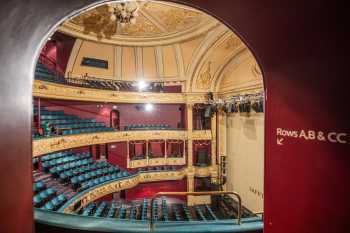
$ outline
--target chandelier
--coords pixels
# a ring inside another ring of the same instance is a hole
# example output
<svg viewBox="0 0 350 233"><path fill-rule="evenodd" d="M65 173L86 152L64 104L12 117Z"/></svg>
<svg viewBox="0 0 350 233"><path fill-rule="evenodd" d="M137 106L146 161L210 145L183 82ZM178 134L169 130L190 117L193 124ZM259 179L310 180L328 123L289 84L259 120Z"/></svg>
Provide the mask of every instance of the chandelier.
<svg viewBox="0 0 350 233"><path fill-rule="evenodd" d="M127 24L135 24L136 22L136 18L138 15L138 6L127 2L120 2L122 3L110 4L107 10L111 13L110 17L111 21L115 22L119 24L123 27Z"/></svg>

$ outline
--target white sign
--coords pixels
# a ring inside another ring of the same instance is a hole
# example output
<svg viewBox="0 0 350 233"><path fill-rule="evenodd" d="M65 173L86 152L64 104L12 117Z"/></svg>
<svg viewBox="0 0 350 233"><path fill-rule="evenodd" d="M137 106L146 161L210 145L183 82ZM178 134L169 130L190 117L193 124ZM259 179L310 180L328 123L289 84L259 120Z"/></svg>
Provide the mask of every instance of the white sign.
<svg viewBox="0 0 350 233"><path fill-rule="evenodd" d="M276 128L277 145L283 145L285 137L286 138L294 138L301 139L309 141L317 141L328 142L333 143L346 144L350 143L350 138L348 133L338 132L328 132L312 130L292 130L280 128Z"/></svg>

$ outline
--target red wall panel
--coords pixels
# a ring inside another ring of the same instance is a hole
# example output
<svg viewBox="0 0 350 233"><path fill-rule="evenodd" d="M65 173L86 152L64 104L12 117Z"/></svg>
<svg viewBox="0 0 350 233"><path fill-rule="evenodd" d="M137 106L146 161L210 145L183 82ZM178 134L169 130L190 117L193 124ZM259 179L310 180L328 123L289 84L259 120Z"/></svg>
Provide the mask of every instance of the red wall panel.
<svg viewBox="0 0 350 233"><path fill-rule="evenodd" d="M175 181L171 181L153 182L144 184L140 184L132 189L128 189L126 192L126 199L128 200L132 200L146 198L152 198L156 193L161 192L183 191L187 191L187 183L186 179L182 179L184 180Z"/></svg>
<svg viewBox="0 0 350 233"><path fill-rule="evenodd" d="M41 51L41 55L44 59L40 61L49 69L57 72L62 76L64 76L69 58L73 47L75 42L75 38L69 36L58 32L56 32L52 37L51 35L51 40L47 41L47 42Z"/></svg>
<svg viewBox="0 0 350 233"><path fill-rule="evenodd" d="M116 143L112 143L108 144L108 162L112 164L117 165L125 169L127 168L127 143L125 142L120 142Z"/></svg>

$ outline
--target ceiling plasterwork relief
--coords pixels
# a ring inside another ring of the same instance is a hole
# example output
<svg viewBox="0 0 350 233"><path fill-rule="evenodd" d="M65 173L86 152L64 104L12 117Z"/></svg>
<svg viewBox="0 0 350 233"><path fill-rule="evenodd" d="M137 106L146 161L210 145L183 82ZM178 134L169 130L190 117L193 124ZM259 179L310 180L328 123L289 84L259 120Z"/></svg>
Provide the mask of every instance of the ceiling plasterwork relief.
<svg viewBox="0 0 350 233"><path fill-rule="evenodd" d="M252 65L251 63L251 71L254 77L258 78L262 78L262 73L257 63L255 61Z"/></svg>
<svg viewBox="0 0 350 233"><path fill-rule="evenodd" d="M149 15L154 15L165 28L168 33L175 33L175 32L188 29L200 24L200 23L204 21L209 20L210 17L204 14L197 11L191 11L187 9L183 9L178 7L174 7L167 5L160 5L154 2L150 2L145 4L143 10L151 14Z"/></svg>
<svg viewBox="0 0 350 233"><path fill-rule="evenodd" d="M242 41L235 35L232 34L224 43L225 43L225 49L228 50L232 50L242 45L243 45Z"/></svg>
<svg viewBox="0 0 350 233"><path fill-rule="evenodd" d="M71 20L72 23L77 25L81 25L84 34L88 34L92 33L95 34L98 40L102 39L103 37L106 38L110 39L117 31L117 27L115 23L113 23L110 19L110 14L108 11L108 7L105 5L98 7L83 14L79 15Z"/></svg>
<svg viewBox="0 0 350 233"><path fill-rule="evenodd" d="M87 11L79 15L64 23L59 29L61 32L69 34L78 38L98 41L106 43L132 45L139 46L141 42L157 44L168 44L186 40L207 32L217 26L218 21L206 14L187 7L183 7L177 4L159 1L153 1L137 2L131 1L128 3L135 7L139 7L139 13L134 24L127 24L123 27L111 20L111 14L107 5L102 5Z"/></svg>
<svg viewBox="0 0 350 233"><path fill-rule="evenodd" d="M227 95L227 94L243 92L249 91L257 89L261 89L263 86L262 73L254 57L247 48L245 48L236 54L218 74L214 90L222 95Z"/></svg>
<svg viewBox="0 0 350 233"><path fill-rule="evenodd" d="M211 85L213 77L211 71L211 61L207 62L209 63L206 63L205 67L202 73L200 73L199 78L197 80L196 87L199 89L209 89Z"/></svg>
<svg viewBox="0 0 350 233"><path fill-rule="evenodd" d="M207 34L205 38L203 39L199 45L194 51L186 71L186 75L188 78L186 89L187 92L190 92L194 90L196 85L196 78L202 69L204 64L212 50L217 44L221 39L221 38L226 36L229 32L229 30L224 25L220 25L220 26L215 28L212 32Z"/></svg>
<svg viewBox="0 0 350 233"><path fill-rule="evenodd" d="M239 50L245 48L244 44L241 41L238 37L231 32L228 31L227 33L220 37L216 39L215 43L206 49L206 51L197 62L198 62L197 67L201 67L196 71L195 71L192 77L193 80L192 85L192 91L213 91L215 87L216 79L218 78L218 74L226 65Z"/></svg>
<svg viewBox="0 0 350 233"><path fill-rule="evenodd" d="M234 49L230 50L227 56L224 61L216 70L214 74L214 76L211 88L217 92L219 88L219 84L221 83L221 80L225 78L225 72L228 66L229 67L231 63L232 65L232 61L237 61L239 64L239 57L243 54L247 53L250 51L242 44Z"/></svg>

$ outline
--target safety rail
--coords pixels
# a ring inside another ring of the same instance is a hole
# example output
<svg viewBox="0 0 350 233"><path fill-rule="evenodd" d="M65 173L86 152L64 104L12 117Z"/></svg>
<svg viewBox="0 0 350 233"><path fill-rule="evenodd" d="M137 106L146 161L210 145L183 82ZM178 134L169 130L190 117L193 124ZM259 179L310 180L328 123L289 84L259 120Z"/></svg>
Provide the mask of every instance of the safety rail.
<svg viewBox="0 0 350 233"><path fill-rule="evenodd" d="M154 202L158 197L163 196L195 196L210 195L210 196L217 195L233 194L238 200L237 220L237 224L240 225L241 223L242 203L241 197L240 196L237 192L231 191L209 191L205 192L159 192L154 195L151 199L151 207L152 207ZM150 232L154 230L153 212L153 208L150 208L150 221L149 226Z"/></svg>
<svg viewBox="0 0 350 233"><path fill-rule="evenodd" d="M164 81L150 80L149 82L140 84L140 82L134 81L115 80L85 75L81 76L82 77L76 76L74 77L70 75L66 77L58 72L56 68L51 66L47 69L53 73L54 77L47 77L37 73L35 79L60 84L77 87L97 89L101 90L105 90L127 92L137 92L166 93L181 93L184 85L184 81Z"/></svg>

